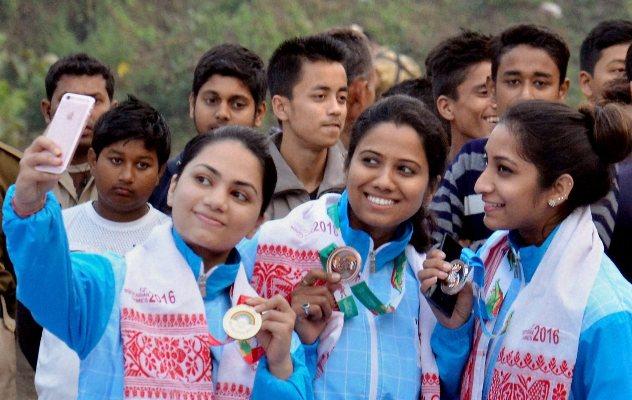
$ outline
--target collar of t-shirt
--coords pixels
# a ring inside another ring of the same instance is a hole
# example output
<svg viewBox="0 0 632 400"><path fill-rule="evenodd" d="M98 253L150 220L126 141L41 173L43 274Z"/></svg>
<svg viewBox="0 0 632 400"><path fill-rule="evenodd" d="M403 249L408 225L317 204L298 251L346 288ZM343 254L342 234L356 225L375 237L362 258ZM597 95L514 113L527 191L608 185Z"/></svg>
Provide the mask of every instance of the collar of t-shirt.
<svg viewBox="0 0 632 400"><path fill-rule="evenodd" d="M208 278L206 281L206 300L211 300L228 288L234 283L241 261L241 256L235 247L230 252L225 263L215 266L205 273ZM201 270L202 260L184 241L178 232L172 227L172 233L176 247L186 261L194 275L196 280L199 278Z"/></svg>
<svg viewBox="0 0 632 400"><path fill-rule="evenodd" d="M509 236L509 244L519 253L520 259L520 263L525 281L525 283L529 283L536 271L536 270L548 248L560 225L558 224L547 237L541 245L530 245L526 246L521 244L521 240L516 231L510 231Z"/></svg>
<svg viewBox="0 0 632 400"><path fill-rule="evenodd" d="M342 194L339 200L338 207L339 221L341 233L345 244L354 248L359 252L363 260L366 260L371 250L375 250L375 269L378 270L391 261L404 251L412 236L413 231L413 227L410 221L400 224L395 233L393 240L386 243L376 249L371 249L372 241L369 234L364 231L355 229L351 227L348 213L349 207L347 189Z"/></svg>

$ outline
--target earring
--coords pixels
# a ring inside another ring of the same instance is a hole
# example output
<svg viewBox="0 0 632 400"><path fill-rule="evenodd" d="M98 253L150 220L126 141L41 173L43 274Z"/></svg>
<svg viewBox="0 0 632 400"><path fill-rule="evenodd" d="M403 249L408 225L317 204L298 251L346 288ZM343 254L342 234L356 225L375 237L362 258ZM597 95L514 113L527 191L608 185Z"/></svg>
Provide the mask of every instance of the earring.
<svg viewBox="0 0 632 400"><path fill-rule="evenodd" d="M565 200L565 198L561 196L562 197L560 197L556 199L549 199L547 203L552 208L556 207L559 204Z"/></svg>

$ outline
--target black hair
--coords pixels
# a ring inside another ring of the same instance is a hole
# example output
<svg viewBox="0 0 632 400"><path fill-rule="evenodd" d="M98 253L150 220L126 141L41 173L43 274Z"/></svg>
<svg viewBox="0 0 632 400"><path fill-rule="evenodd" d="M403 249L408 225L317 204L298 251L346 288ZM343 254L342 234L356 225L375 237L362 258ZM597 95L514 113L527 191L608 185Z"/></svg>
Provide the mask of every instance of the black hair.
<svg viewBox="0 0 632 400"><path fill-rule="evenodd" d="M581 108L579 111L561 103L538 100L531 100L518 103L507 110L501 120L517 138L521 155L527 160L535 165L538 171L540 188L550 188L562 174L568 174L573 178L574 184L567 200L564 204L563 212L569 214L577 207L590 205L605 196L609 191L613 182L611 165L626 158L632 148L632 138L629 134L632 125L624 110L616 104L607 104L603 106L595 106L594 113L588 108Z"/></svg>
<svg viewBox="0 0 632 400"><path fill-rule="evenodd" d="M263 215L271 201L277 181L277 174L275 165L271 156L268 150L269 142L269 138L249 127L232 125L220 127L212 132L201 134L196 136L187 143L181 157L176 173L179 178L188 164L205 148L210 145L223 141L234 141L239 143L247 149L259 160L262 170L263 177L262 188L262 198L263 200L259 215Z"/></svg>
<svg viewBox="0 0 632 400"><path fill-rule="evenodd" d="M127 100L103 114L95 124L92 142L92 147L98 158L103 149L117 142L124 141L139 140L143 141L145 148L150 151L155 151L160 168L168 161L171 147L171 135L169 127L161 114L149 104L130 95Z"/></svg>
<svg viewBox="0 0 632 400"><path fill-rule="evenodd" d="M458 35L447 39L438 44L428 55L425 61L427 75L432 84L432 93L435 100L440 96L444 95L454 100L458 100L458 86L466 80L468 72L471 66L487 61L491 61L490 43L491 37L475 32L469 31L465 31Z"/></svg>
<svg viewBox="0 0 632 400"><path fill-rule="evenodd" d="M580 50L580 70L593 74L595 66L601 56L601 52L605 49L613 46L632 42L632 21L624 20L608 20L600 23L592 29L582 43Z"/></svg>
<svg viewBox="0 0 632 400"><path fill-rule="evenodd" d="M372 58L369 41L363 33L351 28L334 28L324 33L343 43L347 50L344 64L349 84L358 78L364 78L368 79L373 70Z"/></svg>
<svg viewBox="0 0 632 400"><path fill-rule="evenodd" d="M339 63L344 66L346 58L346 47L340 42L327 35L320 35L293 38L285 41L275 50L268 63L268 83L271 97L277 95L291 99L293 88L301 78L302 68L303 64L307 61L312 62L323 61L331 63Z"/></svg>
<svg viewBox="0 0 632 400"><path fill-rule="evenodd" d="M432 86L430 80L425 77L421 78L414 78L405 80L393 86L382 94L382 98L384 98L399 94L407 95L421 101L430 110L436 109L432 91Z"/></svg>
<svg viewBox="0 0 632 400"><path fill-rule="evenodd" d="M364 111L356 121L351 130L349 147L344 169L348 170L357 146L368 132L378 124L391 122L399 126L406 125L414 129L418 134L424 149L429 168L429 190L438 183L437 177L443 175L445 169L448 149L446 135L442 125L438 118L431 112L418 100L406 95L393 95L379 101ZM411 239L411 243L417 251L422 252L426 251L432 243L429 228L431 224L427 208L423 206L410 219L413 225L413 235Z"/></svg>
<svg viewBox="0 0 632 400"><path fill-rule="evenodd" d="M628 49L626 56L625 62L625 66L627 78L628 81L632 81L632 47L631 45Z"/></svg>
<svg viewBox="0 0 632 400"><path fill-rule="evenodd" d="M632 94L630 90L630 85L628 80L623 78L619 78L608 82L605 84L604 89L601 94L601 98L598 104L603 105L610 103L617 103L621 104L628 105L632 104Z"/></svg>
<svg viewBox="0 0 632 400"><path fill-rule="evenodd" d="M492 66L492 79L496 81L498 69L502 56L514 48L520 45L524 45L543 50L548 54L557 66L560 76L559 86L565 81L570 53L568 46L562 37L546 28L528 24L523 24L510 27L498 35L492 38L491 44Z"/></svg>
<svg viewBox="0 0 632 400"><path fill-rule="evenodd" d="M60 59L51 66L48 71L45 78L45 87L48 100L51 100L54 93L57 87L57 83L63 75L78 76L86 75L91 76L101 75L105 81L106 91L110 100L113 100L115 82L113 75L110 69L104 64L98 60L89 56L84 53L76 53Z"/></svg>
<svg viewBox="0 0 632 400"><path fill-rule="evenodd" d="M196 66L192 86L192 92L194 99L198 95L200 88L214 75L219 75L237 78L243 82L248 88L257 106L261 105L265 100L267 88L266 76L264 64L261 58L256 54L243 46L225 43L215 46L208 51L201 57Z"/></svg>
<svg viewBox="0 0 632 400"><path fill-rule="evenodd" d="M381 95L384 98L398 94L410 96L422 102L442 123L449 144L451 139L449 134L450 130L450 125L448 121L444 119L438 114L438 110L432 93L432 86L430 81L427 77L408 79L393 86Z"/></svg>

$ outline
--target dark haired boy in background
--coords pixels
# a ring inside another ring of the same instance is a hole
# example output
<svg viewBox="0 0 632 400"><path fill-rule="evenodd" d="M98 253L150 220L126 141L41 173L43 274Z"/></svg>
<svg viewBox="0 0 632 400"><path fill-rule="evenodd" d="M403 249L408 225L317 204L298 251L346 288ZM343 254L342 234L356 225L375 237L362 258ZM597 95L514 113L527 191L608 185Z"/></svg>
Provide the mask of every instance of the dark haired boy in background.
<svg viewBox="0 0 632 400"><path fill-rule="evenodd" d="M170 131L162 116L148 104L132 97L104 114L94 127L94 136L88 158L99 197L93 202L88 202L63 211L63 218L71 251L82 251L100 253L111 252L122 255L144 240L155 226L167 221L168 217L148 204L147 200L158 183L160 176L169 157L171 141ZM59 339L49 332L43 331L35 378L36 389L40 400L77 398L79 367L79 357Z"/></svg>
<svg viewBox="0 0 632 400"><path fill-rule="evenodd" d="M81 137L78 145L68 168L63 174L54 192L63 209L97 198L88 163L88 151L91 144L94 126L99 117L117 103L113 100L114 92L114 78L110 69L101 62L83 53L78 53L63 58L54 63L49 69L45 78L46 98L41 100L40 108L46 123L50 123L60 102L63 95L69 92L93 97L95 101L94 107Z"/></svg>
<svg viewBox="0 0 632 400"><path fill-rule="evenodd" d="M198 62L194 72L191 92L189 96L189 115L193 122L197 133L205 133L225 125L240 125L252 127L260 127L266 112L265 99L267 88L264 64L260 57L253 52L237 44L221 44L212 48L203 55ZM174 159L169 161L158 186L148 201L158 210L170 214L170 210L167 204L167 194L171 180L177 169L177 164L180 159L180 153Z"/></svg>
<svg viewBox="0 0 632 400"><path fill-rule="evenodd" d="M491 74L490 37L474 32L466 31L456 36L446 39L433 48L427 57L425 63L428 77L431 81L432 87L432 92L436 106L436 113L449 124L450 141L451 145L448 159L452 162L464 144L471 140L488 136L498 120L495 105L488 90L487 81Z"/></svg>
<svg viewBox="0 0 632 400"><path fill-rule="evenodd" d="M286 217L290 210L311 199L315 199L324 193L342 190L344 186L344 156L337 144L343 129L347 112L347 75L345 71L346 50L343 44L327 35L318 35L291 39L284 42L273 53L268 66L268 82L273 110L282 130L273 134L269 150L275 163L278 179L274 194L265 216L271 219Z"/></svg>
<svg viewBox="0 0 632 400"><path fill-rule="evenodd" d="M599 100L607 83L618 78L625 78L625 60L626 54L632 40L632 21L622 20L608 20L600 23L592 29L582 43L580 51L580 64L579 83L582 93L593 106Z"/></svg>

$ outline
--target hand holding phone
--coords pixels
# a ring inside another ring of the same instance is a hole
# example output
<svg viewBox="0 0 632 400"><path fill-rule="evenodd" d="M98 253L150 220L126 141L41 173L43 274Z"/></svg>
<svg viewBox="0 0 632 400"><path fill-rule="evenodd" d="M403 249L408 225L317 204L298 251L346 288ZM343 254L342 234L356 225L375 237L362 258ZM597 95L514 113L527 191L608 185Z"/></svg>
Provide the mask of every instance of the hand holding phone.
<svg viewBox="0 0 632 400"><path fill-rule="evenodd" d="M47 165L38 165L34 167L39 171L60 174L65 171L73 156L74 152L94 106L95 101L93 97L71 93L67 93L63 95L51 122L46 129L44 136L50 139L61 149L62 164L57 166Z"/></svg>
<svg viewBox="0 0 632 400"><path fill-rule="evenodd" d="M451 317L454 311L457 301L458 294L467 282L471 280L471 268L460 260L461 252L463 248L451 235L444 234L440 247L446 256L444 260L450 264L450 269L445 279L438 281L424 293L429 302L449 318Z"/></svg>

